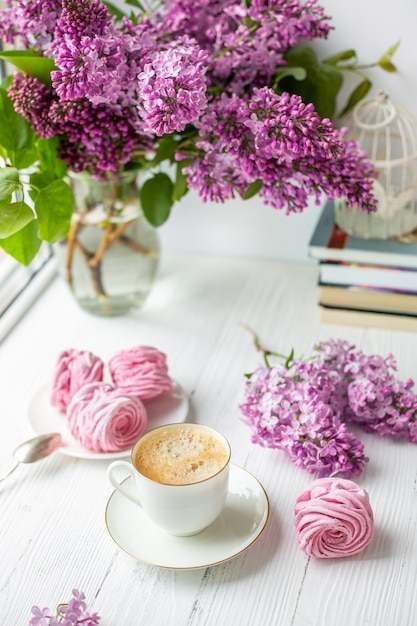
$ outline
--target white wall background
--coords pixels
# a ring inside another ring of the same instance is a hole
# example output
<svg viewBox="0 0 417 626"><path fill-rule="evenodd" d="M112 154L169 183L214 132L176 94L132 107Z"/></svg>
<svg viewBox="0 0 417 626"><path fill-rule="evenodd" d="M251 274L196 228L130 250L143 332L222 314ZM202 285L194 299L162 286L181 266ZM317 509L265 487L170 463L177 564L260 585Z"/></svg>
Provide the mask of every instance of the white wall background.
<svg viewBox="0 0 417 626"><path fill-rule="evenodd" d="M203 204L195 194L190 192L180 203L175 205L168 222L159 229L163 250L270 258L278 257L299 260L308 260L307 246L321 209L312 205L303 214L286 216L281 212L265 206L256 197L246 202L235 200L222 205ZM342 50L353 48L358 52L359 61L366 63L375 61L393 44L400 40L400 46L393 58L398 70L394 75L375 69L368 72L373 84L373 90L383 89L388 92L392 100L406 108L417 118L417 0L321 0L321 4L332 18L334 29L327 41L317 42L316 48L321 58Z"/></svg>

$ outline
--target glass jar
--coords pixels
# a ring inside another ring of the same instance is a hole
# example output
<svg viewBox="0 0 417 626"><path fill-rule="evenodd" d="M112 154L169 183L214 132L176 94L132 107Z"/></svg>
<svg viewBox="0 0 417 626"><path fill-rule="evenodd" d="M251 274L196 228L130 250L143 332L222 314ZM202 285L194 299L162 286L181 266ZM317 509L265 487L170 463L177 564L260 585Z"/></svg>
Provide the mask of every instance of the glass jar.
<svg viewBox="0 0 417 626"><path fill-rule="evenodd" d="M125 172L106 180L98 180L86 173L71 175L71 184L74 196L75 207L69 235L66 240L56 245L59 271L68 284L75 299L81 307L90 313L107 316L122 315L143 305L151 290L159 263L159 239L156 230L144 217L140 204L136 172Z"/></svg>

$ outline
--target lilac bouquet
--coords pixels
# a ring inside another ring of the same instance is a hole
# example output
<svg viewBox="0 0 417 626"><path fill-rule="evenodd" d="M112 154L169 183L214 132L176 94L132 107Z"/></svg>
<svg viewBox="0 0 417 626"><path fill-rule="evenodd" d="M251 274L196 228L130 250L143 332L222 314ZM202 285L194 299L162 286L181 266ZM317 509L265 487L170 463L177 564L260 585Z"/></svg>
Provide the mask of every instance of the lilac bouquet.
<svg viewBox="0 0 417 626"><path fill-rule="evenodd" d="M258 194L266 204L289 213L303 211L310 197L345 197L349 206L358 206L369 212L376 208L371 186L375 171L353 142L344 141L345 129L338 130L331 121L342 80L343 64L356 56L351 50L325 60L326 72L316 71L322 67L306 43L318 38L326 38L330 30L329 19L315 0L170 0L146 8L137 0L126 1L133 9L129 16L110 3L96 0L5 0L6 8L0 12L0 38L10 48L0 55L19 70L4 82L0 91L0 154L5 165L0 170L0 246L25 264L35 256L43 239L54 243L67 235L75 202L67 182L67 171L86 172L100 179L110 179L124 170L146 169L150 174L140 191L145 217L157 227L168 218L172 205L192 187L204 201L223 202L237 195L245 199ZM376 65L393 72L391 48ZM351 96L350 105L369 88L369 81L362 82Z"/></svg>
<svg viewBox="0 0 417 626"><path fill-rule="evenodd" d="M360 474L368 460L364 453L364 446L347 428L346 424L357 424L366 431L417 442L417 395L412 391L413 381L402 382L395 377L396 365L393 356L367 355L346 341L329 339L314 347L310 358L294 360L292 354L285 364L268 365L268 356L275 353L264 351L267 363L248 376L245 389L245 398L240 408L252 431L252 440L259 445L285 450L295 464L320 477L340 473L347 477Z"/></svg>

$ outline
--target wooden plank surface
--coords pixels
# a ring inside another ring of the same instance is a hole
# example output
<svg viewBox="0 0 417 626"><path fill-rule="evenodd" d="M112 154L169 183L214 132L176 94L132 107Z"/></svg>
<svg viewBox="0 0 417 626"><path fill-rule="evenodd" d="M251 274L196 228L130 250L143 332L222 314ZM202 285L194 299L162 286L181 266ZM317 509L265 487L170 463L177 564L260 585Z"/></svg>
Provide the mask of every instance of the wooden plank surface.
<svg viewBox="0 0 417 626"><path fill-rule="evenodd" d="M102 615L101 626L204 626L221 625L336 626L370 625L411 626L416 623L417 545L417 455L415 446L357 432L363 440L371 461L357 482L368 490L376 518L376 537L364 552L348 559L318 561L308 558L298 547L292 521L295 499L313 478L290 463L284 453L255 446L238 407L243 397L244 373L253 371L261 360L241 322L253 327L267 347L288 354L293 346L297 353L306 355L315 341L332 336L348 339L367 352L396 354L401 378L416 377L417 333L320 325L318 308L317 268L312 264L164 255L155 289L141 312L122 318L98 318L82 312L57 278L0 346L1 435L0 440L0 475L7 469L14 447L34 434L27 420L28 404L34 393L50 379L58 352L70 348L90 350L107 361L116 350L142 344L153 345L167 354L171 375L180 383L190 398L190 419L222 430L232 445L232 461L258 477L268 494L272 511L266 530L248 551L221 565L189 571L166 570L138 563L117 548L108 535L104 521L104 510L112 491L105 474L109 461L72 458L59 453L31 466L20 466L0 487L0 612L4 626L19 626L28 623L32 604L51 607L68 598L73 587L84 590L90 608Z"/></svg>

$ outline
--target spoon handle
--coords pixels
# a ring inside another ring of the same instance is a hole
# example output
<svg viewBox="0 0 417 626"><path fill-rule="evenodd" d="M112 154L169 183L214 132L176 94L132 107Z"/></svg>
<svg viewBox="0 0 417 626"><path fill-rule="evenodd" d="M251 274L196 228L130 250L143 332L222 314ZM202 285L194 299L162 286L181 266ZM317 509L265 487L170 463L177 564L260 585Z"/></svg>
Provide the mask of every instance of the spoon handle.
<svg viewBox="0 0 417 626"><path fill-rule="evenodd" d="M15 462L9 469L7 472L7 473L0 477L0 482L2 482L4 480L18 467L19 463L20 462Z"/></svg>

